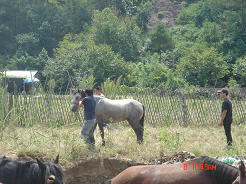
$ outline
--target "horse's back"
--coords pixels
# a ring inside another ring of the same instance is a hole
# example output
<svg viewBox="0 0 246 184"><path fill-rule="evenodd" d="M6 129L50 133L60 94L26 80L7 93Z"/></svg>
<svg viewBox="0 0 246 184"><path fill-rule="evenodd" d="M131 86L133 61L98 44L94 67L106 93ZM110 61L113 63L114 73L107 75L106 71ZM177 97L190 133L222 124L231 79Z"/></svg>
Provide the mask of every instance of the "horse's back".
<svg viewBox="0 0 246 184"><path fill-rule="evenodd" d="M5 184L11 183L12 184L18 183L19 184L24 184L26 180L26 176L22 174L26 172L26 166L32 164L32 162L29 162L25 163L21 161L17 160L14 160L10 158L4 156L0 158L0 182L4 183ZM18 174L22 173L21 175L23 176L23 180L19 180L20 175ZM21 168L21 171L18 170Z"/></svg>
<svg viewBox="0 0 246 184"><path fill-rule="evenodd" d="M109 120L110 118L112 122L118 122L123 121L129 119L130 116L138 117L138 122L141 117L142 117L143 113L143 107L141 103L133 99L132 99L112 100L107 98L101 98L99 102L97 104L95 112L97 119L99 118L103 118L104 122L109 122Z"/></svg>
<svg viewBox="0 0 246 184"><path fill-rule="evenodd" d="M135 166L128 168L122 172L117 176L111 180L111 184L149 184L155 183L156 184L210 184L211 180L205 176L202 170L195 170L189 169L185 170L184 165L185 164L170 164L168 165L153 165L139 166Z"/></svg>

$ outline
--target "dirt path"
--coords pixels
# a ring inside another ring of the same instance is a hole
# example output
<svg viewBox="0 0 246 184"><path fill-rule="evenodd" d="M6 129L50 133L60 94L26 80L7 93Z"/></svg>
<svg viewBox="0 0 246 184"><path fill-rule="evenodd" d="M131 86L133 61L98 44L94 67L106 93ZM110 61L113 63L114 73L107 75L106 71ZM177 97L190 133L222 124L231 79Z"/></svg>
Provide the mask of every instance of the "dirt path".
<svg viewBox="0 0 246 184"><path fill-rule="evenodd" d="M175 21L175 19L177 15L181 9L181 1L175 1L178 3L175 3L171 0L157 0L156 4L153 7L153 12L150 20L148 25L147 26L148 30L152 30L155 25L160 22L165 23L166 23L167 27L174 27L178 25ZM164 14L163 18L157 18L156 15L159 12L163 12Z"/></svg>

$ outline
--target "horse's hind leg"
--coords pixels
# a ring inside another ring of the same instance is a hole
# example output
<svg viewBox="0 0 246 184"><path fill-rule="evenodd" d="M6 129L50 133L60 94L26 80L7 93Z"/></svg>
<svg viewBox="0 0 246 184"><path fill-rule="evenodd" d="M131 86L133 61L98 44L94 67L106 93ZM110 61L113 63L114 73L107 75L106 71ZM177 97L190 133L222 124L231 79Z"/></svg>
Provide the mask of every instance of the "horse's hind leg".
<svg viewBox="0 0 246 184"><path fill-rule="evenodd" d="M143 139L143 133L144 129L143 128L138 122L134 121L134 122L129 120L128 121L132 127L135 132L137 136L137 141L140 145L142 143Z"/></svg>
<svg viewBox="0 0 246 184"><path fill-rule="evenodd" d="M94 146L95 143L94 132L97 125L96 122L91 129L90 131L89 138L92 145Z"/></svg>
<svg viewBox="0 0 246 184"><path fill-rule="evenodd" d="M137 141L140 145L143 141L143 132L144 130L142 126L140 125L138 126L137 135Z"/></svg>
<svg viewBox="0 0 246 184"><path fill-rule="evenodd" d="M136 128L132 125L132 123L128 120L129 123L134 131L137 137L138 135L138 133L136 132L138 132Z"/></svg>
<svg viewBox="0 0 246 184"><path fill-rule="evenodd" d="M102 146L106 146L105 145L104 133L103 122L99 121L101 122L98 122L98 125L99 127L102 140Z"/></svg>

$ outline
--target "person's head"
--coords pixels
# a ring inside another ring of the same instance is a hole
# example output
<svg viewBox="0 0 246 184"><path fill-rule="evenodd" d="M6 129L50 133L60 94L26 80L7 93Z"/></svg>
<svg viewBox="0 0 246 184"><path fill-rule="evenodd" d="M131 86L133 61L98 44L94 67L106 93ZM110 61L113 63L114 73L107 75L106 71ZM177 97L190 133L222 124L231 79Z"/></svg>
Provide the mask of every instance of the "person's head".
<svg viewBox="0 0 246 184"><path fill-rule="evenodd" d="M91 88L86 88L85 90L85 94L89 96L93 96L93 89Z"/></svg>
<svg viewBox="0 0 246 184"><path fill-rule="evenodd" d="M227 89L223 88L221 90L217 91L223 99L227 97L229 93Z"/></svg>
<svg viewBox="0 0 246 184"><path fill-rule="evenodd" d="M97 95L101 95L101 91L100 87L95 87L95 92Z"/></svg>

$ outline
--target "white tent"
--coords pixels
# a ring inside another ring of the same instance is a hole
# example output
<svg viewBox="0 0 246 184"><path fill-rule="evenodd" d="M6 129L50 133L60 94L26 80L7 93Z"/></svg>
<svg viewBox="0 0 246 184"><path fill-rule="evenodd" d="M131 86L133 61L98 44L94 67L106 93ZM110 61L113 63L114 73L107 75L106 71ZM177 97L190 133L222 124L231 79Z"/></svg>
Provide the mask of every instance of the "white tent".
<svg viewBox="0 0 246 184"><path fill-rule="evenodd" d="M10 76L15 77L25 78L38 77L37 75L38 71L36 70L8 70L7 72L6 70L6 75ZM3 75L5 75L5 72L3 72Z"/></svg>

